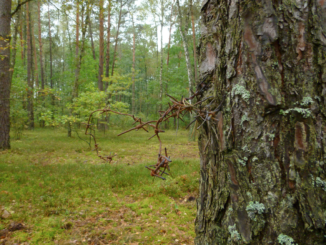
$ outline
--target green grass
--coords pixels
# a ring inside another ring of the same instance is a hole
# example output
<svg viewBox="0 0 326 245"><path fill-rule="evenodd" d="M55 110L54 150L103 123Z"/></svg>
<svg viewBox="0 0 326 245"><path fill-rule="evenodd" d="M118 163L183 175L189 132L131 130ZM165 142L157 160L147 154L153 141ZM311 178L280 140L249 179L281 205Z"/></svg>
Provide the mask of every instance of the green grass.
<svg viewBox="0 0 326 245"><path fill-rule="evenodd" d="M163 147L167 147L172 158L171 169L173 177L169 177L164 181L150 177L149 172L144 166L155 164L159 146L157 140L146 141L150 135L142 132L136 132L120 137L115 136L119 131L111 131L105 135L99 135L98 140L103 155L113 152L117 154L111 164L106 163L99 159L86 143L74 138L67 138L63 129L38 129L33 131L27 131L21 141L12 141L12 150L0 152L0 202L4 209L8 210L12 215L10 219L0 221L0 230L6 228L12 221L21 222L26 226L24 230L10 233L8 237L4 238L7 242L27 242L33 244L63 244L75 241L83 244L96 243L100 241L105 244L111 243L116 244L193 244L194 234L194 223L196 208L195 202L187 202L185 197L197 195L198 189L199 166L198 161L197 142L187 142L188 132L180 131L177 138L174 131L169 131L162 137Z"/></svg>

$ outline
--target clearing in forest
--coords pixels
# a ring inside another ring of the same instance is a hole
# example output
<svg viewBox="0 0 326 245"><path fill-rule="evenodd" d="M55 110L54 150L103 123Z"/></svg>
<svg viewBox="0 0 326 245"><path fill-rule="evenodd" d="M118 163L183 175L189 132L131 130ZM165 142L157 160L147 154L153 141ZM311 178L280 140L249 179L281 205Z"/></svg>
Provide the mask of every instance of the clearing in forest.
<svg viewBox="0 0 326 245"><path fill-rule="evenodd" d="M167 147L172 160L171 167L172 178L168 177L166 181L158 179L153 180L145 166L155 164L159 143L155 140L147 141L148 133L132 132L125 136L116 137L120 131L114 130L96 135L103 155L117 154L111 164L106 163L97 157L95 152L89 149L88 145L77 137L67 138L64 129L37 129L25 133L21 140L12 142L12 150L0 152L0 213L10 213L10 217L0 218L0 243L9 244L17 243L22 244L192 244L195 236L194 225L198 187L199 165L198 147L196 142L188 142L188 131L179 131L177 137L174 130L162 134L163 147ZM87 139L82 130L78 132L82 138Z"/></svg>

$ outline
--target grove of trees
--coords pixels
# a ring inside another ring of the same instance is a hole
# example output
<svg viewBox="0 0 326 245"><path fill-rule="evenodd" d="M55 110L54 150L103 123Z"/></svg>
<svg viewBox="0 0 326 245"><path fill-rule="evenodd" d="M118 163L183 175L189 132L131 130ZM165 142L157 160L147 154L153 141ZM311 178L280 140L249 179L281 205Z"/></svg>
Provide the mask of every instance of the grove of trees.
<svg viewBox="0 0 326 245"><path fill-rule="evenodd" d="M82 125L92 110L109 106L122 112L130 112L139 116L150 119L158 116L163 104L167 104L169 100L164 94L168 93L174 96L187 95L194 83L197 65L194 59L195 55L199 14L193 6L192 0L181 3L177 1L136 1L126 0L48 1L34 0L28 1L3 1L0 10L2 14L1 21L1 84L1 100L0 149L10 149L9 133L10 127L16 138L20 138L23 130L47 126L63 126L67 128L67 135L71 136L74 128ZM121 121L110 116L100 118L95 122L99 129L107 129L109 124L121 126Z"/></svg>

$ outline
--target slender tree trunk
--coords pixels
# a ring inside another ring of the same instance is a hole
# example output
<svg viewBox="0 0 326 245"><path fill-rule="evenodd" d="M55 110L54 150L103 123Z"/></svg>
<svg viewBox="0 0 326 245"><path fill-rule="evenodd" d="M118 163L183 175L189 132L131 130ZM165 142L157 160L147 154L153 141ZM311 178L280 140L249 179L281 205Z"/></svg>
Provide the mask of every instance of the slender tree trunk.
<svg viewBox="0 0 326 245"><path fill-rule="evenodd" d="M98 88L101 92L102 91L104 90L103 83L103 74L104 56L104 15L103 0L100 0L99 3L100 10L99 23L99 64L98 83Z"/></svg>
<svg viewBox="0 0 326 245"><path fill-rule="evenodd" d="M134 23L134 19L133 12L131 15L132 19L133 33L133 52L132 69L132 114L134 115L136 113L135 110L135 56L136 40L135 42L136 36L136 32Z"/></svg>
<svg viewBox="0 0 326 245"><path fill-rule="evenodd" d="M80 11L79 10L79 0L77 0L76 13L76 39L75 56L75 66L76 64L75 73L75 78L74 85L72 93L72 100L77 97L78 97L79 79L79 71L78 67L79 61L78 57L79 53L79 27L80 23L79 18ZM68 134L69 136L69 133Z"/></svg>
<svg viewBox="0 0 326 245"><path fill-rule="evenodd" d="M24 41L23 30L23 21L20 21L19 35L20 37L21 53L21 58L23 61L25 57L24 52L24 45L25 47L24 43L25 39ZM21 19L23 19L24 14L23 13L23 9L21 8L19 12L20 12L19 14L21 15Z"/></svg>
<svg viewBox="0 0 326 245"><path fill-rule="evenodd" d="M294 244L317 245L325 244L326 192L326 96L326 1L217 1L209 0L202 6L202 17L203 23L200 50L200 71L203 81L199 87L206 89L202 97L215 96L204 103L208 110L213 110L222 102L222 109L215 114L216 123L212 120L204 123L199 135L200 163L200 193L197 201L196 236L195 244Z"/></svg>
<svg viewBox="0 0 326 245"><path fill-rule="evenodd" d="M109 0L108 11L108 20L107 37L107 41L106 58L106 75L107 79L109 77L109 73L110 57L110 45L111 31L110 33L111 27L111 0ZM105 87L105 91L107 91L107 89L109 84L110 83L106 82Z"/></svg>
<svg viewBox="0 0 326 245"><path fill-rule="evenodd" d="M0 150L10 149L10 90L11 84L9 68L10 70L10 33L11 11L11 1L5 0L0 0L0 55L0 109Z"/></svg>
<svg viewBox="0 0 326 245"><path fill-rule="evenodd" d="M34 23L32 17L31 20L31 28L32 44L33 53L34 63L34 78L36 87L39 88L38 70L37 58L37 54L35 38L34 33Z"/></svg>
<svg viewBox="0 0 326 245"><path fill-rule="evenodd" d="M28 86L27 95L27 108L29 120L28 125L30 130L34 128L34 120L33 99L33 82L34 82L32 78L32 53L31 32L29 5L28 1L26 4L26 21L27 41L27 82Z"/></svg>
<svg viewBox="0 0 326 245"><path fill-rule="evenodd" d="M40 0L38 0L38 30L39 48L40 65L41 75L41 89L44 90L45 83L44 78L44 72L43 55L43 48L42 39L41 32L42 34L41 25L41 11Z"/></svg>
<svg viewBox="0 0 326 245"><path fill-rule="evenodd" d="M43 46L42 37L41 32L42 34L41 23L41 5L40 1L42 0L38 0L38 29L39 53L39 57L41 76L41 87L42 91L45 89L45 79L44 70L43 53ZM45 126L45 121L43 120L40 121L40 126L43 127ZM44 93L42 92L40 93L41 97L41 100L44 100Z"/></svg>
<svg viewBox="0 0 326 245"><path fill-rule="evenodd" d="M49 44L50 62L50 88L53 89L53 65L52 48L52 41L51 24L50 11L49 4L49 0L48 2L48 19L49 25L48 23L49 29ZM54 119L54 114L55 98L53 94L51 94L51 104L53 109L52 114L52 119Z"/></svg>
<svg viewBox="0 0 326 245"><path fill-rule="evenodd" d="M167 71L169 74L169 61L170 53L171 37L171 33L174 22L173 19L173 13L175 1L173 1L173 3L171 7L170 25L169 32L169 37L167 53ZM165 92L167 95L169 92L168 90L169 86L168 88L169 84L169 81L166 81ZM169 124L169 123L168 119L165 124L165 128L168 128Z"/></svg>
<svg viewBox="0 0 326 245"><path fill-rule="evenodd" d="M17 45L17 39L18 35L19 27L21 20L21 11L20 9L15 18L14 31L13 39L12 44L12 49L11 58L10 75L10 81L12 81L12 78L14 71L16 59Z"/></svg>
<svg viewBox="0 0 326 245"><path fill-rule="evenodd" d="M51 25L51 20L50 16L49 1L48 3L48 13L49 29L49 45L50 61L50 87L53 88L53 67L52 50L52 42ZM54 100L51 102L54 103Z"/></svg>
<svg viewBox="0 0 326 245"><path fill-rule="evenodd" d="M170 24L169 33L168 49L167 52L167 66L169 66L170 51L171 37L171 33L173 25L174 25L174 21L172 20L173 16L174 5L175 1L174 1L171 8Z"/></svg>
<svg viewBox="0 0 326 245"><path fill-rule="evenodd" d="M164 11L163 0L160 0L161 9L161 13L160 26L161 27L160 34L160 43L161 47L160 58L160 74L159 87L160 85L159 92L159 102L160 100L159 111L163 110L162 109L162 105L163 93L163 31Z"/></svg>
<svg viewBox="0 0 326 245"><path fill-rule="evenodd" d="M197 59L196 44L196 40L195 25L194 21L193 6L192 0L189 0L189 10L191 17L192 30L193 44L193 48L194 64L194 69L195 81L197 81Z"/></svg>
<svg viewBox="0 0 326 245"><path fill-rule="evenodd" d="M179 27L182 39L185 55L187 68L188 76L189 95L189 97L191 96L191 92L193 84L193 78L191 66L190 59L187 42L186 35L183 29L182 20L182 16L179 0L176 0L178 11L178 13Z"/></svg>
<svg viewBox="0 0 326 245"><path fill-rule="evenodd" d="M91 40L91 45L92 49L93 59L96 60L96 56L94 43L93 38L92 25L91 18L89 21L89 33Z"/></svg>
<svg viewBox="0 0 326 245"><path fill-rule="evenodd" d="M87 26L89 26L90 13L90 9L89 4L90 6L90 1L88 0L86 4L86 17L85 22L83 17L85 8L83 4L82 7L82 24L81 28L82 28L81 48L81 49L77 58L76 62L75 78L73 95L72 100L78 96L79 79L82 62L82 60L85 54L85 46L86 34ZM71 126L69 122L68 125L68 137L71 137ZM79 6L77 6L78 8L78 16L79 14ZM79 17L77 23L79 27ZM76 49L76 54L77 52L77 47ZM79 40L78 43L79 45Z"/></svg>
<svg viewBox="0 0 326 245"><path fill-rule="evenodd" d="M115 45L112 64L111 76L113 76L114 72L115 63L117 51L118 41L119 33L122 17L122 9L123 7L122 0L121 1L119 14L118 23L117 31L115 39Z"/></svg>

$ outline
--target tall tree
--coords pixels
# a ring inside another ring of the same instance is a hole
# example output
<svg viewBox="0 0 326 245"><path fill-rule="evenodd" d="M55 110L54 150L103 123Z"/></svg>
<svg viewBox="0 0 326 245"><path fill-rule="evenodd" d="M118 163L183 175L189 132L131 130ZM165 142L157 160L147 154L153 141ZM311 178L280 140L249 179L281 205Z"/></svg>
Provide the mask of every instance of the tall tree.
<svg viewBox="0 0 326 245"><path fill-rule="evenodd" d="M38 30L39 48L39 57L40 61L41 79L41 87L43 91L44 89L45 84L44 77L44 73L43 56L43 46L41 32L42 34L41 25L41 10L40 1L42 0L38 0Z"/></svg>
<svg viewBox="0 0 326 245"><path fill-rule="evenodd" d="M123 6L128 2L123 2L123 0L119 0L120 2L119 14L118 18L117 29L115 39L115 45L114 50L112 63L111 76L115 75L114 74L114 71L116 58L117 52L118 42L120 31L121 24L123 16Z"/></svg>
<svg viewBox="0 0 326 245"><path fill-rule="evenodd" d="M194 65L194 69L195 81L197 81L197 58L196 45L196 41L195 24L195 19L193 9L193 1L191 0L189 0L188 4L189 6L189 11L191 16L192 34L193 47Z"/></svg>
<svg viewBox="0 0 326 245"><path fill-rule="evenodd" d="M184 28L182 18L182 14L180 5L179 0L176 0L176 1L178 12L179 27L182 39L182 41L184 49L186 61L188 76L189 95L190 97L193 84L193 77L190 60L190 56L189 54L187 41L186 34L184 30Z"/></svg>
<svg viewBox="0 0 326 245"><path fill-rule="evenodd" d="M10 70L10 34L11 12L11 1L5 0L0 0L0 63L0 150L9 149L10 147L10 92L10 87L11 85L9 68Z"/></svg>
<svg viewBox="0 0 326 245"><path fill-rule="evenodd" d="M103 83L104 57L104 15L103 0L100 0L99 3L100 12L99 19L99 63L98 82L98 88L101 92L102 91L104 90Z"/></svg>
<svg viewBox="0 0 326 245"><path fill-rule="evenodd" d="M27 95L27 109L29 117L29 124L28 122L29 129L33 129L34 127L34 115L33 96L34 82L32 76L32 68L33 70L32 63L33 65L32 56L32 45L31 32L30 13L29 8L29 4L27 1L26 6L26 18L27 44L27 82L28 86Z"/></svg>
<svg viewBox="0 0 326 245"><path fill-rule="evenodd" d="M49 39L49 45L50 61L50 87L53 88L53 62L52 45L52 39L51 24L50 9L49 4L50 6L50 2L48 0L48 21L49 33L48 31Z"/></svg>
<svg viewBox="0 0 326 245"><path fill-rule="evenodd" d="M160 19L159 17L160 23L160 28L161 26L160 33L160 45L161 49L160 56L160 78L159 83L160 87L159 94L159 99L161 103L160 102L159 110L162 110L162 106L163 90L163 49L163 35L164 17L164 0L160 0Z"/></svg>
<svg viewBox="0 0 326 245"><path fill-rule="evenodd" d="M94 42L93 38L92 23L90 18L89 23L89 33L91 40L91 45L92 49L93 59L96 60L96 55Z"/></svg>
<svg viewBox="0 0 326 245"><path fill-rule="evenodd" d="M198 87L204 91L203 97L214 97L206 101L207 108L215 113L214 119L204 123L199 135L199 146L201 158L200 192L197 204L196 235L195 244L325 244L326 184L325 166L326 144L326 84L326 1L219 1L207 0L202 8L202 17L203 23L200 50L200 70L202 81ZM215 110L220 103L221 109Z"/></svg>
<svg viewBox="0 0 326 245"><path fill-rule="evenodd" d="M134 20L134 13L130 8L129 11L131 16L132 24L133 45L132 52L133 56L132 61L132 110L132 114L135 114L135 72L136 54L136 32Z"/></svg>
<svg viewBox="0 0 326 245"><path fill-rule="evenodd" d="M12 47L11 62L11 66L10 68L11 74L10 73L11 79L12 82L12 77L14 70L16 60L17 44L17 39L19 30L19 26L21 22L21 11L19 11L15 17L14 30L14 32L12 44L13 49Z"/></svg>
<svg viewBox="0 0 326 245"><path fill-rule="evenodd" d="M171 39L171 34L172 28L174 24L173 17L174 5L175 1L174 1L171 7L170 23L169 32L168 50L167 51L167 66L169 66L170 53Z"/></svg>
<svg viewBox="0 0 326 245"><path fill-rule="evenodd" d="M107 40L106 57L106 71L105 76L108 77L109 77L109 73L110 57L110 47L111 29L111 0L109 0L108 9L108 19L107 36ZM106 82L105 86L105 90L107 90L109 84Z"/></svg>
<svg viewBox="0 0 326 245"><path fill-rule="evenodd" d="M79 34L80 18L79 16L80 12L79 7L80 9L80 2L81 1L77 0L76 11L76 38L75 57L75 66L76 66L75 70L75 74L74 85L72 93L72 99L78 97L79 79L79 71L80 73L79 64Z"/></svg>
<svg viewBox="0 0 326 245"><path fill-rule="evenodd" d="M35 85L38 89L39 87L38 70L37 54L37 50L36 45L34 31L34 24L32 16L30 19L31 25L31 32L32 50L33 61L34 67L34 75Z"/></svg>

